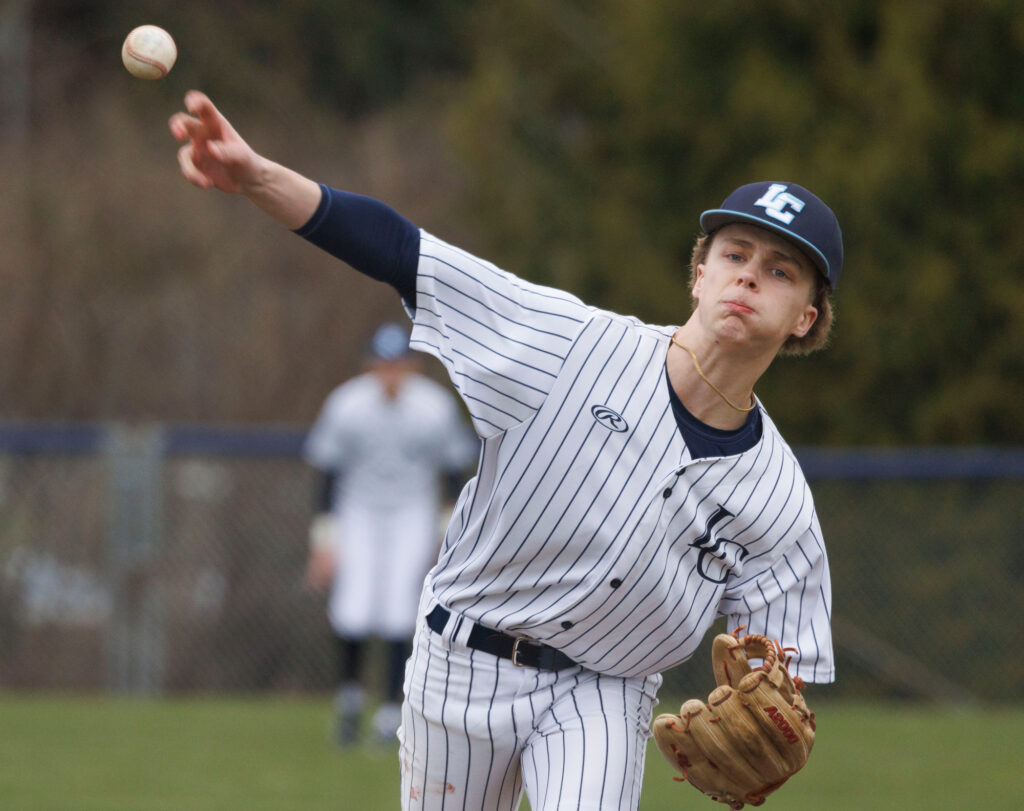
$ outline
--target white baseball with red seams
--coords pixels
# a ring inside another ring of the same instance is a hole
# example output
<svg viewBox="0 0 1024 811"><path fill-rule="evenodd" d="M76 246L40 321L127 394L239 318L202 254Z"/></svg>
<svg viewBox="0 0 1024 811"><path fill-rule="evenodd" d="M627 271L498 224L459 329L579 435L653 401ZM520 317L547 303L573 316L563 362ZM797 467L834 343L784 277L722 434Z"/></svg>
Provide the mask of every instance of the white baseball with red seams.
<svg viewBox="0 0 1024 811"><path fill-rule="evenodd" d="M122 49L122 60L126 68L132 75L142 79L153 80L166 76L173 66L177 57L177 49L174 40L166 30L154 25L141 25L132 30L125 39Z"/></svg>

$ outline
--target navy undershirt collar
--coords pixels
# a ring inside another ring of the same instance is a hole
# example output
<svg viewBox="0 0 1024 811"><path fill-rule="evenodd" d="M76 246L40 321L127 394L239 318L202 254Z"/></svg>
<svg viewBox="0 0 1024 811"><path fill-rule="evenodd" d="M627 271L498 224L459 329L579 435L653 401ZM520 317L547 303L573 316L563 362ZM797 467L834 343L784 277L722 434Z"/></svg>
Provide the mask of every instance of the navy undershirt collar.
<svg viewBox="0 0 1024 811"><path fill-rule="evenodd" d="M693 459L737 455L750 449L760 440L763 426L759 407L754 409L749 413L745 422L740 428L732 430L717 429L700 421L687 410L673 388L666 367L665 378L674 415L680 430Z"/></svg>

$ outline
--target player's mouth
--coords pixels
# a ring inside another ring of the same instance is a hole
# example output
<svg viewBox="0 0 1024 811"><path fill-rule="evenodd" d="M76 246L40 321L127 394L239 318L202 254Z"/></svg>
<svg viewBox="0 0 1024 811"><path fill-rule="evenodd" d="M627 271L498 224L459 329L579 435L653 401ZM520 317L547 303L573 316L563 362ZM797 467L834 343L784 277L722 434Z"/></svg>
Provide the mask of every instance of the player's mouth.
<svg viewBox="0 0 1024 811"><path fill-rule="evenodd" d="M729 300L724 303L726 308L732 312L744 314L754 313L754 309L750 307L742 302L734 300Z"/></svg>

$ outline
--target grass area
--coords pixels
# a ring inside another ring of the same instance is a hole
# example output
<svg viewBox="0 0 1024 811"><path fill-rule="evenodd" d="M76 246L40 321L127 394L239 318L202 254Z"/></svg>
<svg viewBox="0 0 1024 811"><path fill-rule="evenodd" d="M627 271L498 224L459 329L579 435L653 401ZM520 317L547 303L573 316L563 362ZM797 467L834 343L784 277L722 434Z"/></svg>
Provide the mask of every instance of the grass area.
<svg viewBox="0 0 1024 811"><path fill-rule="evenodd" d="M152 701L90 697L30 696L0 693L0 806L13 811L244 811L399 808L397 747L336 749L329 742L330 702L322 698L181 699ZM1024 707L955 711L916 706L845 704L817 706L818 738L809 765L766 804L791 810L964 809L1011 806L1024 795ZM674 774L651 745L646 773L642 811L720 808L670 777Z"/></svg>

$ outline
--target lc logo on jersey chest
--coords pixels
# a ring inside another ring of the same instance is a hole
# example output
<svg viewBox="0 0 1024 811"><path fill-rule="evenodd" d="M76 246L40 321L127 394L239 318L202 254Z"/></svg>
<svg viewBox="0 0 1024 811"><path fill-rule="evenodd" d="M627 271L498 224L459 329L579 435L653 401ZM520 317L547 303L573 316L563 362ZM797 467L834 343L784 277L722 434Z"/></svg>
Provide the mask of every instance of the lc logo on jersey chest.
<svg viewBox="0 0 1024 811"><path fill-rule="evenodd" d="M714 536L713 531L716 525L726 518L734 515L720 505L710 518L702 535L688 545L701 551L697 560L697 570L699 575L710 582L720 584L725 582L731 566L743 560L749 553L746 547L736 541ZM715 571L708 568L712 560L716 560L720 565L712 567Z"/></svg>

